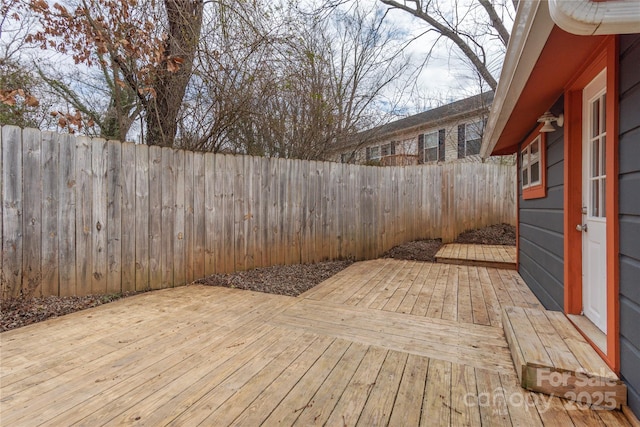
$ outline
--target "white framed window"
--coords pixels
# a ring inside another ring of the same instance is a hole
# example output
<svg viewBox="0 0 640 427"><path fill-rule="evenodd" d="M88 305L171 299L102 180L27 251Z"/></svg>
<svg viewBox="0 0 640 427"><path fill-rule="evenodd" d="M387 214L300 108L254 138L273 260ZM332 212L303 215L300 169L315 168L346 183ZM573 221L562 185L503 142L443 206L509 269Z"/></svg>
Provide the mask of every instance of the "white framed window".
<svg viewBox="0 0 640 427"><path fill-rule="evenodd" d="M434 131L418 135L418 157L419 163L425 163L445 160L445 129Z"/></svg>
<svg viewBox="0 0 640 427"><path fill-rule="evenodd" d="M366 147L366 159L367 161L372 160L379 160L381 157L381 153L380 146L374 146L370 147Z"/></svg>
<svg viewBox="0 0 640 427"><path fill-rule="evenodd" d="M342 163L351 163L354 158L353 153L342 153L340 157L341 164Z"/></svg>
<svg viewBox="0 0 640 427"><path fill-rule="evenodd" d="M480 154L480 147L482 144L482 134L484 130L484 120L479 120L472 123L466 123L465 136L465 156L471 156L475 154Z"/></svg>
<svg viewBox="0 0 640 427"><path fill-rule="evenodd" d="M457 126L458 127L458 157L462 158L473 155L479 155L485 125L486 121L483 119Z"/></svg>
<svg viewBox="0 0 640 427"><path fill-rule="evenodd" d="M428 133L424 134L424 148L421 154L424 163L438 160L438 131Z"/></svg>
<svg viewBox="0 0 640 427"><path fill-rule="evenodd" d="M522 186L523 190L541 184L542 175L541 164L541 146L542 138L540 134L536 138L521 151L521 170Z"/></svg>
<svg viewBox="0 0 640 427"><path fill-rule="evenodd" d="M395 155L395 140L391 142L383 145L381 147L380 153L381 157L387 157L385 156Z"/></svg>

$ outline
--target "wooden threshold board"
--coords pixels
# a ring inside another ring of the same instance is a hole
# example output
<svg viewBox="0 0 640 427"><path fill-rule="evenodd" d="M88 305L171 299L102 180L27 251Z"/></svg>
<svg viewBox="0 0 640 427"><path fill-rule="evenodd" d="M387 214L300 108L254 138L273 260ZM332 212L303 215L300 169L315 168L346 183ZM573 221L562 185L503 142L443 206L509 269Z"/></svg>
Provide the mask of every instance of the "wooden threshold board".
<svg viewBox="0 0 640 427"><path fill-rule="evenodd" d="M572 323L579 329L605 354L607 353L607 348L606 335L595 326L586 316L582 315L578 315L568 314L567 316Z"/></svg>
<svg viewBox="0 0 640 427"><path fill-rule="evenodd" d="M601 358L598 354L561 312L509 306L502 309L502 321L505 334L521 386L526 389L609 409L619 408L627 403L627 387Z"/></svg>
<svg viewBox="0 0 640 427"><path fill-rule="evenodd" d="M454 243L444 245L435 255L436 262L441 263L494 268L516 270L516 251L515 247L499 245L461 244Z"/></svg>

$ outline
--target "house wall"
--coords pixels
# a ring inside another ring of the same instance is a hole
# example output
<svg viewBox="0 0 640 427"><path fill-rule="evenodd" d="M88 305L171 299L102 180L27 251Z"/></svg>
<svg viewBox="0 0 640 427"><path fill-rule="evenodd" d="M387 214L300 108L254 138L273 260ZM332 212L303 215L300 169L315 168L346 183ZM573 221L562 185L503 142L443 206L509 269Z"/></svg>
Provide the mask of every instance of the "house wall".
<svg viewBox="0 0 640 427"><path fill-rule="evenodd" d="M557 127L557 131L547 134L546 149L546 176L547 194L545 198L526 200L522 199L522 185L519 178L519 272L535 295L547 309L563 311L564 305L564 254L563 212L564 180L563 174L564 164L563 156L564 148L564 128ZM557 114L562 112L563 103L562 97L551 110Z"/></svg>
<svg viewBox="0 0 640 427"><path fill-rule="evenodd" d="M640 34L620 36L620 80L619 93L620 97L619 124L619 174L620 274L620 337L621 375L628 385L628 396L629 406L636 415L640 415L640 327L640 255L640 74L637 69L640 62Z"/></svg>
<svg viewBox="0 0 640 427"><path fill-rule="evenodd" d="M474 155L461 159L458 158L458 126L461 124L471 123L486 117L486 112L482 112L462 119L445 121L431 127L426 127L419 130L419 131L414 128L409 131L401 133L396 133L395 135L369 143L364 144L357 149L354 158L354 163L361 164L366 163L366 148L385 145L393 141L396 141L396 154L418 155L418 135L433 132L437 132L442 129L446 131L445 142L445 162L461 161L474 162L481 162L480 155ZM509 159L506 160L501 156L489 159L490 162L509 164ZM350 153L350 149L342 152L337 152L331 160L340 162L342 153Z"/></svg>

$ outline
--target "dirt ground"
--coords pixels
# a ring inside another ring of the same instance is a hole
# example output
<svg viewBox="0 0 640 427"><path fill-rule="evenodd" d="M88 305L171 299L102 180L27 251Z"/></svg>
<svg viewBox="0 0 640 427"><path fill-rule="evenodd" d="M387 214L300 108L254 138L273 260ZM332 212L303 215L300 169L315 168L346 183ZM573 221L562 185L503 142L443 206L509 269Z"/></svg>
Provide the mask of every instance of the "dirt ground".
<svg viewBox="0 0 640 427"><path fill-rule="evenodd" d="M217 274L197 281L196 283L213 286L220 286L264 292L283 295L296 296L327 279L350 265L353 261L333 261L313 264L303 264L262 268L228 274ZM5 331L106 303L131 295L132 294L122 294L76 297L50 297L18 298L0 301L0 332ZM381 257L388 258L433 262L437 251L443 245L439 239L408 242L391 249ZM515 227L502 224L461 234L455 241L461 243L515 245Z"/></svg>
<svg viewBox="0 0 640 427"><path fill-rule="evenodd" d="M501 245L516 246L516 232L515 227L507 224L499 224L476 230L466 232L459 235L455 242L459 243L476 244Z"/></svg>
<svg viewBox="0 0 640 427"><path fill-rule="evenodd" d="M313 264L300 264L285 266L274 266L226 274L216 274L197 281L194 283L212 286L218 286L291 296L297 296L339 272L354 262L353 261L343 261L324 262Z"/></svg>

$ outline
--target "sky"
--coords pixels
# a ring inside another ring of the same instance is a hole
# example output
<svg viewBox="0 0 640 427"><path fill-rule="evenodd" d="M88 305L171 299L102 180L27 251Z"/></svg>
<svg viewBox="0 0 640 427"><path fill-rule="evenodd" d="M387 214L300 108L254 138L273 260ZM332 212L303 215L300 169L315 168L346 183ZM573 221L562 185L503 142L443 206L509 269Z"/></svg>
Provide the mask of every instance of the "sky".
<svg viewBox="0 0 640 427"><path fill-rule="evenodd" d="M404 11L390 9L385 18L405 41L414 40L406 46L405 52L411 56L410 68L414 70L413 74L406 73L411 84L407 86L407 81L399 80L388 90L388 104L381 103L382 108L390 110L398 117L410 115L476 94L483 90L488 90L488 85L481 89L478 81L469 78L469 68L461 58L459 51L447 40L437 41L437 34L426 31L430 28L426 23ZM69 58L56 57L57 55L37 49L29 49L28 56L35 57L46 57L58 67L64 67L64 61L69 62ZM452 10L453 0L430 0L441 7L446 12ZM371 5L388 8L378 0L352 0ZM482 46L488 50L499 50L500 46L496 42L488 41ZM472 1L477 5L477 0L455 0L464 8ZM399 89L404 91L399 103L394 97ZM495 67L494 78L499 78L499 67ZM510 17L507 16L507 28L511 27ZM503 0L493 0L498 2ZM419 73L414 72L419 69ZM69 67L73 66L70 62Z"/></svg>
<svg viewBox="0 0 640 427"><path fill-rule="evenodd" d="M469 71L471 67L461 59L462 53L450 41L443 39L437 40L437 34L430 32L420 36L407 47L407 51L412 55L414 66L423 65L416 82L417 90L425 100L420 100L418 95L410 94L406 102L408 112L414 113L423 110L427 107L436 107L446 103L461 99L490 89L487 84L482 89L478 82ZM429 27L426 23L407 12L395 9L388 12L387 17L394 27L402 29L407 41L425 32ZM483 48L497 55L505 49L500 43L494 40L485 40ZM451 8L454 2L450 0L434 0L444 9ZM510 30L513 23L512 17L507 14L504 18L506 27ZM501 64L497 64L494 68L493 76L498 79ZM463 10L471 0L460 0L458 2ZM428 61L423 63L428 56ZM494 1L499 4L500 0ZM485 16L479 15L480 19ZM373 2L377 0L366 0Z"/></svg>

